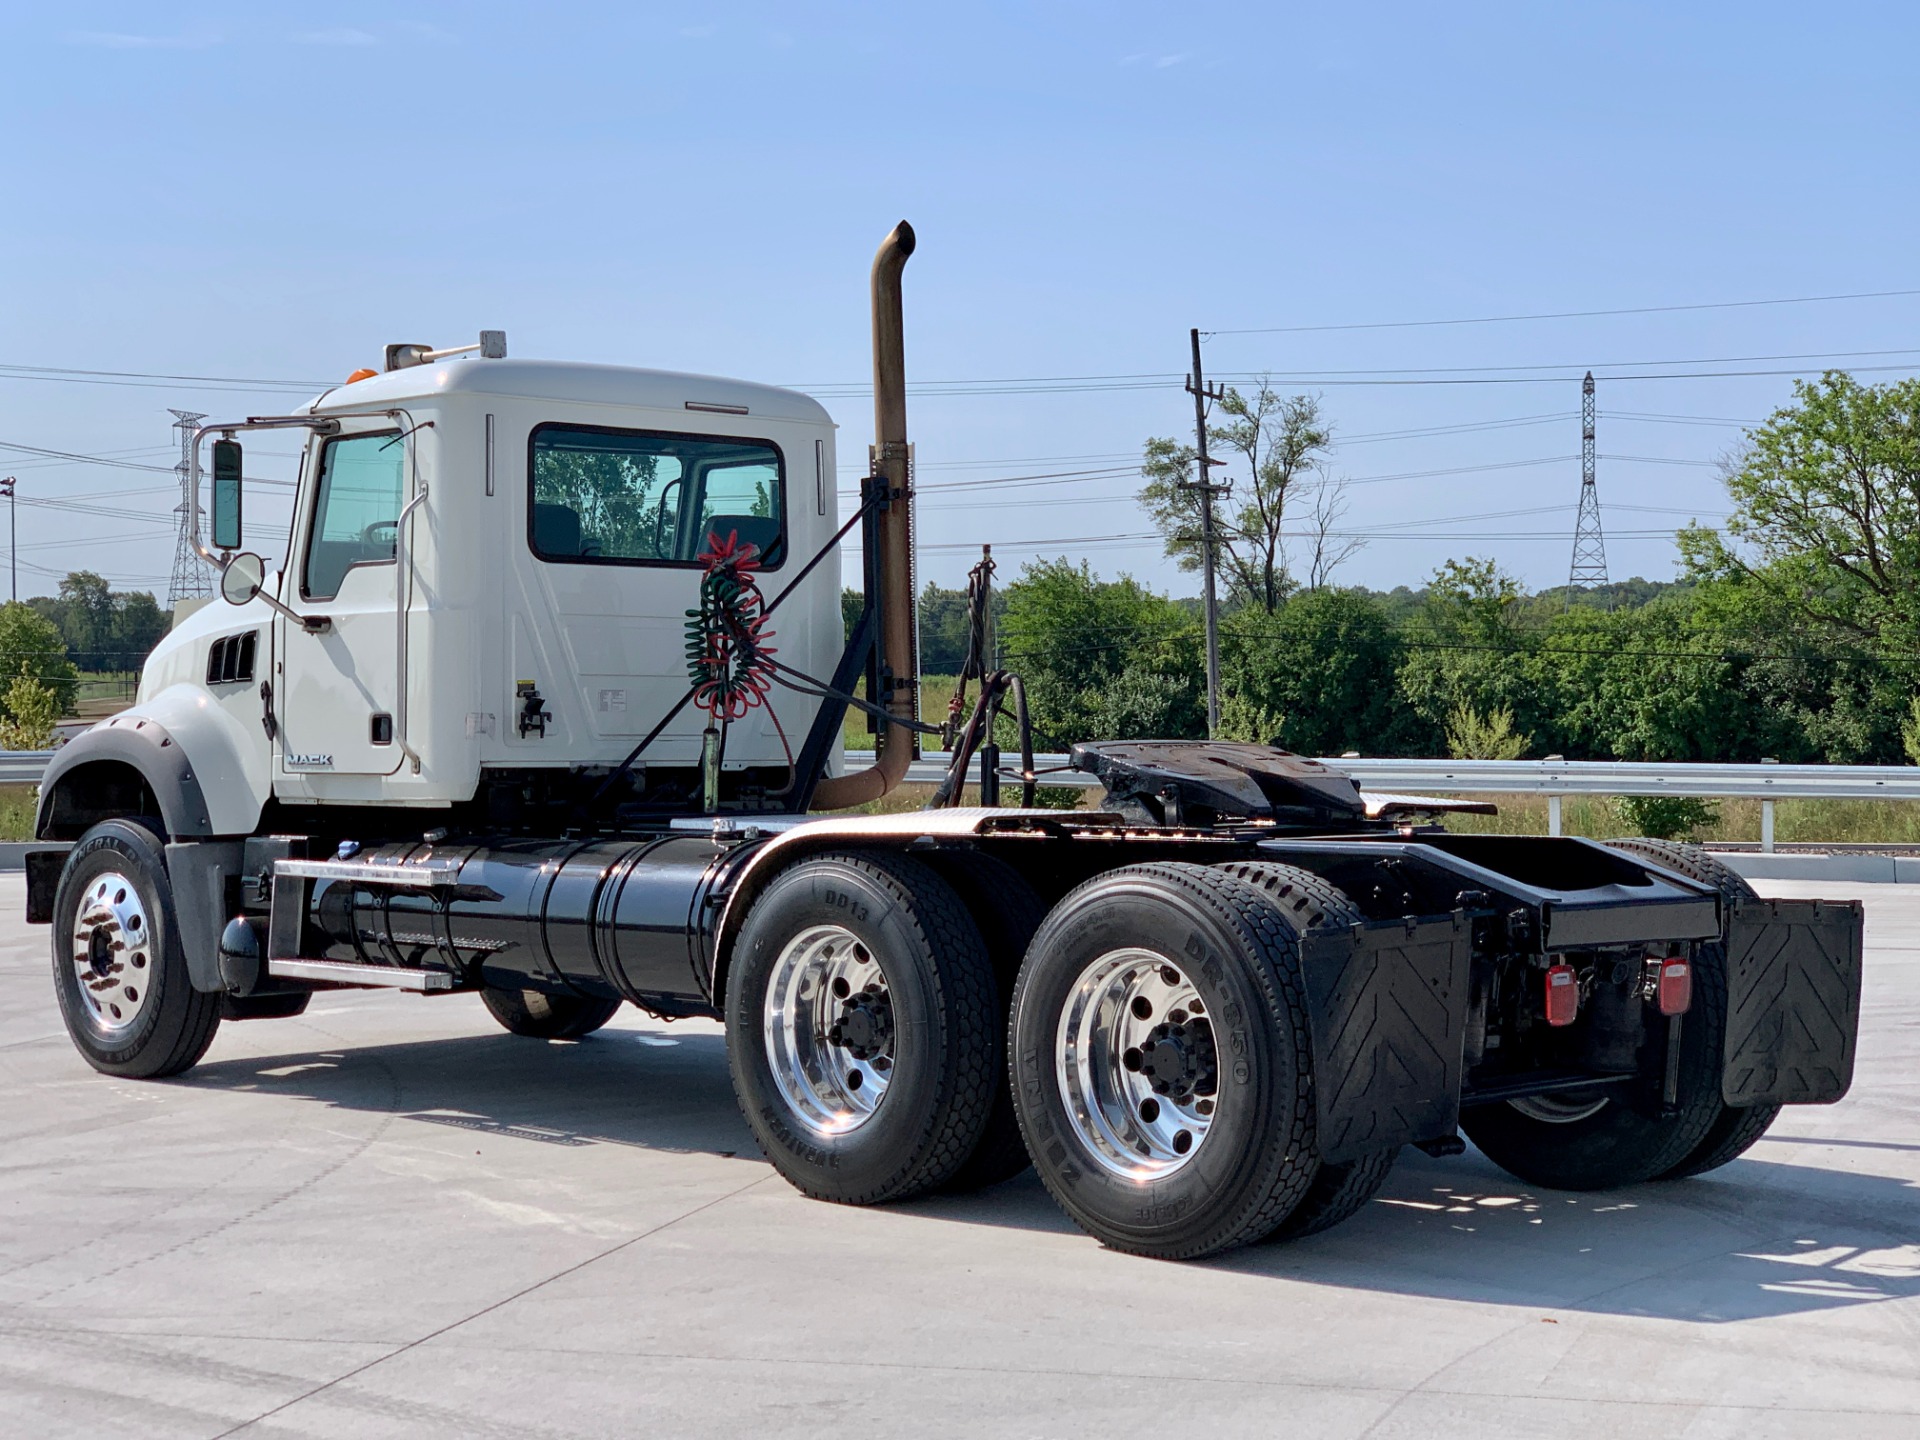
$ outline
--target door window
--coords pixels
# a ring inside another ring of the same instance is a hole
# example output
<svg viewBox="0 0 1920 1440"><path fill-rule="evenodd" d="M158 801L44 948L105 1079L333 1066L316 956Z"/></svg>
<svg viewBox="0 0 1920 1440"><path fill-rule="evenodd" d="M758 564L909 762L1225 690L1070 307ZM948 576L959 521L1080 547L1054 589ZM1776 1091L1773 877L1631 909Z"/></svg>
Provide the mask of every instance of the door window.
<svg viewBox="0 0 1920 1440"><path fill-rule="evenodd" d="M328 441L322 453L315 509L302 579L302 597L313 601L335 598L346 574L353 566L391 562L395 556L404 475L405 443L393 433L339 438Z"/></svg>
<svg viewBox="0 0 1920 1440"><path fill-rule="evenodd" d="M770 442L547 424L534 430L531 445L530 544L541 559L573 563L692 565L709 546L709 537L754 544L768 569L784 561L783 474L780 453Z"/></svg>

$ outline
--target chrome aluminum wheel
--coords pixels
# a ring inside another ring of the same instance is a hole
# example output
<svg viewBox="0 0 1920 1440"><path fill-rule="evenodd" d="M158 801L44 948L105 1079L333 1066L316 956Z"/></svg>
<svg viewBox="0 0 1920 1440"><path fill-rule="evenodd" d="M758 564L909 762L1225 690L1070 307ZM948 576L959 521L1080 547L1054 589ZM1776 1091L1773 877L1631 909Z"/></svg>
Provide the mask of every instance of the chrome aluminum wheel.
<svg viewBox="0 0 1920 1440"><path fill-rule="evenodd" d="M1130 1179L1147 1180L1171 1174L1190 1162L1205 1140L1217 1108L1218 1061L1213 1032L1204 1003L1187 975L1165 956L1142 949L1121 949L1104 954L1085 968L1069 996L1056 1033L1056 1073L1073 1130L1105 1170Z"/></svg>
<svg viewBox="0 0 1920 1440"><path fill-rule="evenodd" d="M132 1029L148 1001L154 969L154 947L158 942L134 881L117 872L107 872L91 880L77 910L72 933L72 960L80 994L95 1024L110 1036Z"/></svg>
<svg viewBox="0 0 1920 1440"><path fill-rule="evenodd" d="M820 1136L849 1134L869 1119L883 1101L896 1059L893 1011L886 972L866 944L843 926L825 925L805 929L786 944L773 966L762 1025L766 1051L775 1083L801 1123Z"/></svg>
<svg viewBox="0 0 1920 1440"><path fill-rule="evenodd" d="M1608 1104L1608 1096L1582 1097L1575 1092L1567 1095L1546 1094L1514 1099L1507 1102L1513 1109L1530 1118L1547 1124L1568 1124L1583 1120L1599 1112Z"/></svg>

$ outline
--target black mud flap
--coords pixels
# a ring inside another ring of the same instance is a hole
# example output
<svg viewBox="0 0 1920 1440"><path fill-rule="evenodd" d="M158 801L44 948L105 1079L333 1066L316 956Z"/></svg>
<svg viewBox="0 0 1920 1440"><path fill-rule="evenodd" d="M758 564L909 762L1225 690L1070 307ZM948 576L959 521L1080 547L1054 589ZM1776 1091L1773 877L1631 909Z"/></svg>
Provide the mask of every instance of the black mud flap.
<svg viewBox="0 0 1920 1440"><path fill-rule="evenodd" d="M1766 1103L1831 1103L1845 1095L1852 1081L1860 1004L1864 915L1861 903L1808 900L1743 900L1735 904L1727 931L1728 1017L1722 1092L1728 1106L1751 1106Z"/></svg>
<svg viewBox="0 0 1920 1440"><path fill-rule="evenodd" d="M1469 981L1470 925L1463 914L1445 917L1365 924L1310 933L1302 939L1302 961L1308 999L1317 1104L1319 1150L1324 1161L1340 1162L1398 1145L1453 1135L1458 1119Z"/></svg>

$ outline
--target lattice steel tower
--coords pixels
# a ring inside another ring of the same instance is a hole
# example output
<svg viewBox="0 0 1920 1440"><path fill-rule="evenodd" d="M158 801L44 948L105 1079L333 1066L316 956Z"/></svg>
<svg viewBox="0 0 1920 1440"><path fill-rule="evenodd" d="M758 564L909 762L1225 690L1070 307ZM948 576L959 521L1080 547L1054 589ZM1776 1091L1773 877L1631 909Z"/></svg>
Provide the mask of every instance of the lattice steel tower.
<svg viewBox="0 0 1920 1440"><path fill-rule="evenodd" d="M176 469L181 491L180 503L176 507L177 539L168 596L169 607L184 599L211 597L212 591L208 569L193 545L193 510L191 488L191 459L197 422L206 417L202 414L170 409L176 420L174 428L179 432L181 454Z"/></svg>
<svg viewBox="0 0 1920 1440"><path fill-rule="evenodd" d="M1595 413L1595 381L1590 371L1585 377L1582 388L1582 481L1568 586L1569 604L1575 587L1604 586L1609 582L1596 483Z"/></svg>

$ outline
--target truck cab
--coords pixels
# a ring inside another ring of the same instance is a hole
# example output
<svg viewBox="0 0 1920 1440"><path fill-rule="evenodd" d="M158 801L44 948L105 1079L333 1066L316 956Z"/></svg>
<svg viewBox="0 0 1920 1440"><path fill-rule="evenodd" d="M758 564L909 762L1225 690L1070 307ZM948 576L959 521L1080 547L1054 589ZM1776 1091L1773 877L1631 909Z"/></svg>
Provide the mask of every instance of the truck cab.
<svg viewBox="0 0 1920 1440"><path fill-rule="evenodd" d="M602 365L462 357L395 369L329 390L288 418L309 420L285 565L245 604L202 608L156 649L128 717L167 726L192 711L219 713L223 764L246 776L244 805L223 807L219 833L252 833L266 804L446 808L474 801L489 778L603 771L617 764L686 686L685 625L712 542L754 546L764 583L777 587L837 531L834 422L816 401L792 391L738 381ZM782 689L729 729L723 766L730 790L776 789L812 714L806 698ZM782 612L782 650L802 672L831 671L842 647L838 550L831 550ZM651 744L642 774L693 771L701 755L703 716L690 708Z"/></svg>

